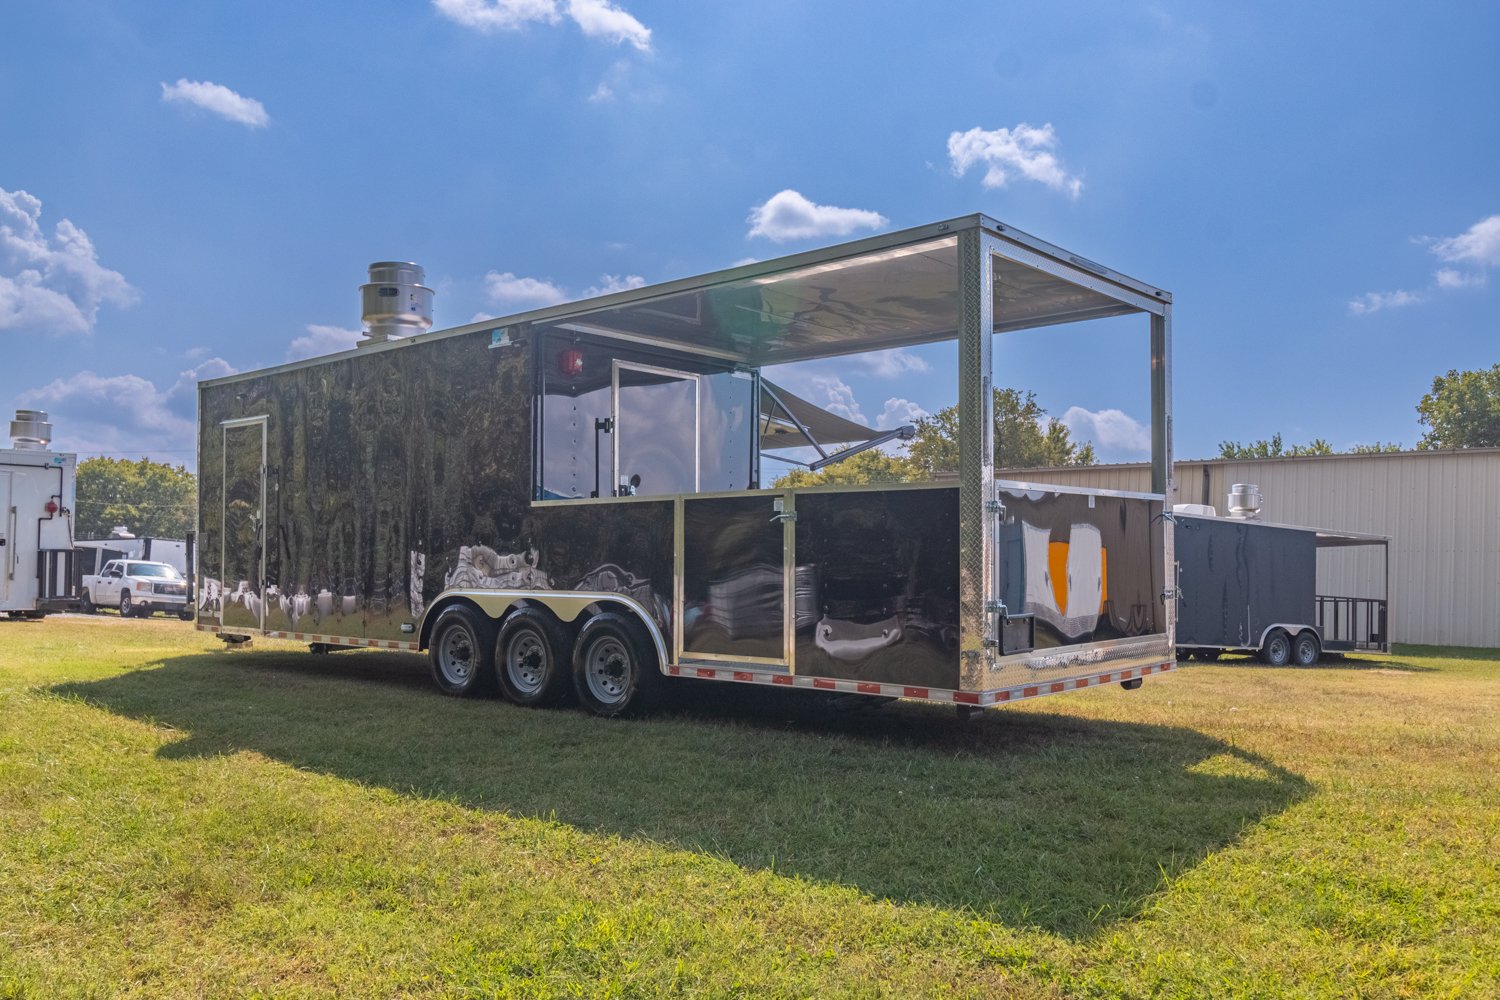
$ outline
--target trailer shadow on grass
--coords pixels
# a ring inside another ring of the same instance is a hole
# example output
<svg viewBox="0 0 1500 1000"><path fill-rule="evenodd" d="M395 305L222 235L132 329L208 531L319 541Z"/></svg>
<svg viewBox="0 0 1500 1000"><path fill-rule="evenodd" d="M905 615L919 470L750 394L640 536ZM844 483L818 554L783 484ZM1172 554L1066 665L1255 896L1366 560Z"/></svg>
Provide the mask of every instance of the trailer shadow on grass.
<svg viewBox="0 0 1500 1000"><path fill-rule="evenodd" d="M359 653L330 656L246 651L184 657L106 680L58 686L54 691L131 718L165 724L187 735L159 751L163 757L184 758L255 751L293 766L486 810L553 819L587 831L641 838L819 882L844 884L892 901L971 910L978 916L1080 938L1139 912L1150 894L1261 819L1287 808L1310 790L1301 777L1191 729L1086 719L1057 712L997 710L962 724L949 709L905 703L851 713L791 692L709 684L675 696L661 714L645 721L606 721L572 710L523 710L498 701L454 701L432 692L424 659L412 655Z"/></svg>

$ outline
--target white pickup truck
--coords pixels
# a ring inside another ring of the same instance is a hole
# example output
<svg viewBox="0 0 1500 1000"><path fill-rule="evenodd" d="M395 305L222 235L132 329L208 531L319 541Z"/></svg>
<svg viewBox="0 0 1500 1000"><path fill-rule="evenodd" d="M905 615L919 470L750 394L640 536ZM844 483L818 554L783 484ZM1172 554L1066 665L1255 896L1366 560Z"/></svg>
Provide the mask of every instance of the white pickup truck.
<svg viewBox="0 0 1500 1000"><path fill-rule="evenodd" d="M125 559L107 561L99 574L87 574L82 577L82 610L92 612L104 607L118 608L122 617L147 617L158 610L177 615L184 620L191 619L193 612L188 602L187 583L176 568L166 563Z"/></svg>

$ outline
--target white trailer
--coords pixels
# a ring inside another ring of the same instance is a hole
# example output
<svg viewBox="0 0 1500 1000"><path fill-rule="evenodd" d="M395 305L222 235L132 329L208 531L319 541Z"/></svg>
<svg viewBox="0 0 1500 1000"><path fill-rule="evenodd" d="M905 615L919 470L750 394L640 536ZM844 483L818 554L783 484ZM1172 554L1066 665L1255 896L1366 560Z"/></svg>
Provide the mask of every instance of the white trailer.
<svg viewBox="0 0 1500 1000"><path fill-rule="evenodd" d="M18 410L10 428L14 447L0 450L0 613L15 618L39 618L50 612L73 610L78 606L73 575L73 521L76 455L50 451L51 426L44 411Z"/></svg>

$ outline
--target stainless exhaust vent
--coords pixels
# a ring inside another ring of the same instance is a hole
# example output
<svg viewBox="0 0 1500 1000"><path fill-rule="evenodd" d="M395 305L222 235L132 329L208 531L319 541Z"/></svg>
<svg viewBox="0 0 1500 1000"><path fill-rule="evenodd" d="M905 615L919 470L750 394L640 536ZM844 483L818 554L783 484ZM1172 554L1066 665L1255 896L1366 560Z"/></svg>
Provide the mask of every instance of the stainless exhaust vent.
<svg viewBox="0 0 1500 1000"><path fill-rule="evenodd" d="M1257 484L1233 484L1228 495L1228 513L1231 518L1252 519L1259 517L1262 505L1262 498Z"/></svg>
<svg viewBox="0 0 1500 1000"><path fill-rule="evenodd" d="M45 411L25 409L17 409L15 418L10 425L10 432L15 450L46 450L52 439L52 426Z"/></svg>
<svg viewBox="0 0 1500 1000"><path fill-rule="evenodd" d="M415 263L387 261L369 264L369 283L361 286L362 318L367 330L365 337L357 345L361 347L385 342L394 337L404 337L422 333L431 328L433 321L432 316L433 290L421 284L425 279L424 269Z"/></svg>

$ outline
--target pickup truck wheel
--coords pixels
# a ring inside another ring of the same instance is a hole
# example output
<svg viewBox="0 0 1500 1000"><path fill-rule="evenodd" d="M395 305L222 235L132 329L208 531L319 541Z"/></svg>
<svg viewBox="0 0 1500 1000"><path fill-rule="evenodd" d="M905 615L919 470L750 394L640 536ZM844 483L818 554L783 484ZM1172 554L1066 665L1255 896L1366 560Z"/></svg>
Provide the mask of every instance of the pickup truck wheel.
<svg viewBox="0 0 1500 1000"><path fill-rule="evenodd" d="M130 617L134 614L132 601L129 591L122 591L119 604L119 612L122 618Z"/></svg>
<svg viewBox="0 0 1500 1000"><path fill-rule="evenodd" d="M90 591L86 589L82 592L80 603L80 613L87 614L94 614L98 610L91 598Z"/></svg>

